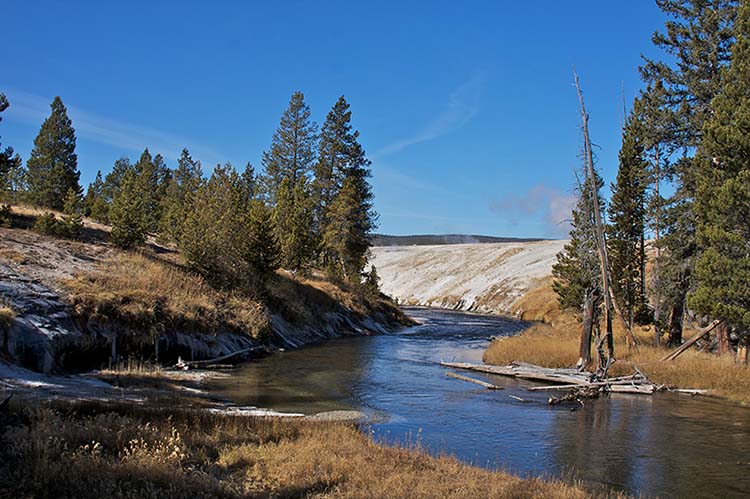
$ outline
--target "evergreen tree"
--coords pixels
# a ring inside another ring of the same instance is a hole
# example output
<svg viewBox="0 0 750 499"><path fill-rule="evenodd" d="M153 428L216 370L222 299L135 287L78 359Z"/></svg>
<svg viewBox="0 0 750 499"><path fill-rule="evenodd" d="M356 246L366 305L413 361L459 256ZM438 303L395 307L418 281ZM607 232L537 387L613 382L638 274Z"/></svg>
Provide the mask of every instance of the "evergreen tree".
<svg viewBox="0 0 750 499"><path fill-rule="evenodd" d="M306 177L302 176L293 184L290 178L283 178L277 191L277 199L274 211L274 224L276 228L276 238L280 246L282 257L282 265L287 269L295 272L304 269L312 263L315 251L312 229L312 205L308 190Z"/></svg>
<svg viewBox="0 0 750 499"><path fill-rule="evenodd" d="M731 46L734 40L733 24L736 13L737 0L657 0L657 5L670 19L666 24L665 33L655 33L652 38L655 45L665 51L671 58L671 63L646 59L641 71L643 79L650 84L662 83L665 89L667 106L674 124L668 139L673 149L683 148L683 157L674 163L670 172L676 184L675 194L667 201L664 212L664 235L660 245L664 252L660 260L658 295L670 309L670 329L669 344L680 344L682 337L682 321L687 293L691 286L694 263L699 250L696 238L694 204L696 184L696 163L690 153L700 147L703 126L710 113L710 104L721 88L721 70L729 63Z"/></svg>
<svg viewBox="0 0 750 499"><path fill-rule="evenodd" d="M350 152L354 147L360 134L356 131L352 131L350 106L342 95L328 114L323 126L320 137L318 159L314 167L314 178L312 186L312 192L315 208L314 216L317 232L322 232L328 223L326 215L334 198L342 185L344 171L350 160Z"/></svg>
<svg viewBox="0 0 750 499"><path fill-rule="evenodd" d="M252 200L250 204L248 227L249 236L247 242L245 258L254 270L262 275L272 272L280 267L281 253L276 236L271 210L260 200Z"/></svg>
<svg viewBox="0 0 750 499"><path fill-rule="evenodd" d="M288 107L282 115L279 126L273 136L270 149L263 154L262 162L265 173L263 179L264 195L267 201L273 206L276 202L277 192L283 179L288 179L290 185L296 185L299 178L310 176L316 155L317 133L317 125L311 121L310 110L304 100L303 92L295 92L292 96Z"/></svg>
<svg viewBox="0 0 750 499"><path fill-rule="evenodd" d="M341 170L342 180L341 186L332 199L324 215L326 224L323 229L322 244L324 255L333 269L352 283L360 284L362 272L367 262L372 232L377 227L377 216L373 208L373 195L368 179L371 175L370 167L371 163L366 158L364 150L357 141L358 132L349 134L343 142L345 155Z"/></svg>
<svg viewBox="0 0 750 499"><path fill-rule="evenodd" d="M125 171L119 182L119 187L115 193L113 202L108 214L112 225L111 236L112 242L117 246L127 249L137 247L145 242L148 227L146 226L144 216L144 200L142 195L139 176L134 169Z"/></svg>
<svg viewBox="0 0 750 499"><path fill-rule="evenodd" d="M83 226L83 221L81 201L79 196L74 189L69 189L64 201L62 221L60 225L60 233L65 237L73 239L80 239Z"/></svg>
<svg viewBox="0 0 750 499"><path fill-rule="evenodd" d="M603 298L601 271L597 243L594 205L591 195L591 179L587 178L577 189L578 199L572 213L572 227L569 235L570 240L556 257L557 261L552 267L553 289L557 295L560 309L573 311L582 322L582 328L579 364L584 366L591 358L590 348L593 331L598 330L599 316ZM597 193L603 184L597 174ZM600 196L600 208L603 212L603 201Z"/></svg>
<svg viewBox="0 0 750 499"><path fill-rule="evenodd" d="M645 243L646 185L648 178L648 164L644 158L644 148L642 138L644 132L637 105L629 117L624 129L621 149L619 155L619 167L616 182L611 188L612 194L609 209L610 224L608 227L609 259L611 271L613 290L631 330L635 322L643 323L648 320L648 311L645 284Z"/></svg>
<svg viewBox="0 0 750 499"><path fill-rule="evenodd" d="M124 156L115 161L112 171L111 171L106 175L102 192L106 203L111 206L116 195L119 191L122 180L127 172L133 169L129 159Z"/></svg>
<svg viewBox="0 0 750 499"><path fill-rule="evenodd" d="M67 115L67 111L60 97L55 97L51 105L51 115L44 121L38 134L34 141L34 146L27 164L27 179L30 201L38 205L57 210L62 209L67 192L72 188L79 196L82 191L79 182L80 174L77 167L77 156L75 152L76 141L74 129L70 120Z"/></svg>
<svg viewBox="0 0 750 499"><path fill-rule="evenodd" d="M255 170L251 163L248 162L241 176L241 181L246 199L251 200L255 199L258 193L258 178L255 172Z"/></svg>
<svg viewBox="0 0 750 499"><path fill-rule="evenodd" d="M160 154L152 157L147 147L142 154L139 160L134 166L136 172L138 177L138 188L143 200L143 210L142 214L145 226L149 232L157 232L159 228L159 223L161 218L162 206L162 199L164 195L164 185L168 181L170 174Z"/></svg>
<svg viewBox="0 0 750 499"><path fill-rule="evenodd" d="M87 189L83 204L85 213L91 218L99 222L106 223L108 219L109 206L104 197L104 183L101 171L99 170L95 178L94 182L90 183Z"/></svg>
<svg viewBox="0 0 750 499"><path fill-rule="evenodd" d="M13 148L7 147L3 150L0 146L0 201L9 201L13 203L17 202L16 195L23 175L21 158L18 154L14 154ZM6 110L10 105L5 95L0 92L0 114ZM2 120L2 116L0 116L0 123Z"/></svg>
<svg viewBox="0 0 750 499"><path fill-rule="evenodd" d="M690 298L690 304L698 312L712 318L725 320L731 326L747 332L750 328L750 223L750 114L750 13L750 2L742 1L735 29L737 38L732 54L731 64L725 75L722 91L711 103L711 117L705 124L699 159L700 165L696 203L699 241L703 249L696 266L697 287Z"/></svg>
<svg viewBox="0 0 750 499"><path fill-rule="evenodd" d="M198 189L194 197L192 208L187 217L180 241L180 247L189 265L216 285L225 286L245 285L252 276L252 257L247 250L250 239L248 218L249 206L245 197L240 176L228 163L224 166L217 165L208 181Z"/></svg>
<svg viewBox="0 0 750 499"><path fill-rule="evenodd" d="M160 235L166 239L179 243L187 215L191 208L192 200L202 181L202 172L200 162L192 159L187 149L183 149L179 159L177 168L169 180L165 182L167 186L162 203L162 216L160 226Z"/></svg>

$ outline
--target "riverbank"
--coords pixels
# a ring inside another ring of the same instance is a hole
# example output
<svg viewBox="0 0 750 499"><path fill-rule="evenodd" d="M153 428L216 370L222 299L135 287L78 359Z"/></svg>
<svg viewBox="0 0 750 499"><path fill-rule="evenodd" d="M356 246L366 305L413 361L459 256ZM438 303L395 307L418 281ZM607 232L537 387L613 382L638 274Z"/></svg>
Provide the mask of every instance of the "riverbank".
<svg viewBox="0 0 750 499"><path fill-rule="evenodd" d="M637 328L634 332L640 343L637 349L629 349L624 340L624 332L620 323L614 323L615 352L617 361L610 370L610 374L615 376L632 374L635 367L656 384L682 388L709 390L709 394L745 405L750 404L750 367L735 364L733 356L719 356L690 349L673 361L665 362L659 361L670 349L652 346L653 334L651 328ZM517 336L498 339L490 344L483 357L485 364L506 365L518 360L546 367L571 367L577 362L581 326L571 314L561 312L557 306L557 300L549 279L522 297L514 306L516 315L525 320L538 322ZM689 337L691 331L686 331L684 336Z"/></svg>
<svg viewBox="0 0 750 499"><path fill-rule="evenodd" d="M42 235L30 229L41 212L33 208L13 207L13 228L0 228L0 354L7 361L44 373L80 372L100 368L130 357L166 365L182 360L211 359L242 351L270 351L280 348L292 348L341 336L381 334L412 323L385 295L377 296L328 279L324 274L312 271L304 277L280 270L241 289L218 289L186 267L179 253L152 240L139 252L122 251L109 244L109 227L86 219L81 242Z"/></svg>
<svg viewBox="0 0 750 499"><path fill-rule="evenodd" d="M322 498L405 497L500 498L535 497L580 498L588 496L580 487L541 479L523 479L501 472L493 472L466 465L450 457L431 457L416 447L408 448L387 447L376 443L351 424L320 423L202 413L190 410L152 409L134 405L106 406L93 403L36 407L13 404L2 413L3 445L0 451L0 497L176 497L311 497Z"/></svg>

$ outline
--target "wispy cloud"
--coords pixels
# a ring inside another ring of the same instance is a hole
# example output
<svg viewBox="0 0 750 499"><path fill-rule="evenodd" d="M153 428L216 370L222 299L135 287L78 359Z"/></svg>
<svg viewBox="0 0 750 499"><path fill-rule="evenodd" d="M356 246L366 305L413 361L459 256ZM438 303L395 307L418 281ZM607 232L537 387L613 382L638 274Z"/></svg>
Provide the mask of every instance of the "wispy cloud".
<svg viewBox="0 0 750 499"><path fill-rule="evenodd" d="M482 75L475 75L455 90L449 97L447 106L434 120L414 135L399 140L387 145L376 152L373 157L381 157L398 152L412 145L432 140L451 132L459 129L468 123L479 111L479 104L483 80Z"/></svg>
<svg viewBox="0 0 750 499"><path fill-rule="evenodd" d="M158 152L170 159L176 159L184 147L188 147L192 155L209 165L222 162L223 155L209 147L198 144L188 138L147 127L127 123L92 113L65 103L77 136L95 142L137 152L149 147L152 152ZM6 93L11 105L7 112L7 119L39 126L50 113L51 98L9 89Z"/></svg>
<svg viewBox="0 0 750 499"><path fill-rule="evenodd" d="M491 201L489 207L490 211L503 215L512 223L525 223L522 219L539 215L544 221L547 230L551 236L566 237L570 230L571 212L576 200L574 195L543 184L537 184L522 194L509 194L497 200Z"/></svg>

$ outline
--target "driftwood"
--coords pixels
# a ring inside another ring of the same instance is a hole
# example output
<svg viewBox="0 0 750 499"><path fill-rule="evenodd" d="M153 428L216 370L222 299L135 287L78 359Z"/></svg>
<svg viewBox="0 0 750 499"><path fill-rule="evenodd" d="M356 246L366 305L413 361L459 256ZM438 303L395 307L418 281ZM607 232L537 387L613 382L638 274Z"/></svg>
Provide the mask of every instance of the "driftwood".
<svg viewBox="0 0 750 499"><path fill-rule="evenodd" d="M464 381L473 383L484 387L491 390L501 390L504 388L491 383L458 374L450 372L446 372L446 376Z"/></svg>
<svg viewBox="0 0 750 499"><path fill-rule="evenodd" d="M187 369L198 366L214 364L245 354L264 350L264 347L252 347L236 351L229 354L212 359L188 361L180 359L175 366L177 369Z"/></svg>
<svg viewBox="0 0 750 499"><path fill-rule="evenodd" d="M705 328L701 330L681 345L659 360L663 361L671 361L681 354L691 346L723 322L719 320L715 320Z"/></svg>

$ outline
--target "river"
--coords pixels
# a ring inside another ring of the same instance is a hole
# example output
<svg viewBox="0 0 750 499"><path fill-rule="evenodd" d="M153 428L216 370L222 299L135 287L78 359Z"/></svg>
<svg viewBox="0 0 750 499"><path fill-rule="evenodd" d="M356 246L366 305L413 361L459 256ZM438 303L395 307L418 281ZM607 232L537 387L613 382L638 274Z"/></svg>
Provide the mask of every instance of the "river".
<svg viewBox="0 0 750 499"><path fill-rule="evenodd" d="M358 410L367 413L373 422L366 428L379 442L419 444L433 454L448 453L477 466L504 470L524 476L547 476L578 479L591 489L612 488L643 496L680 497L736 497L750 495L750 409L712 400L669 394L650 396L621 394L586 402L582 409L547 405L547 394L527 390L533 383L494 375L470 374L506 388L495 392L445 376L446 369L436 364L440 359L479 362L491 336L514 335L528 325L520 321L501 317L407 307L404 311L422 324L391 335L344 338L298 350L276 353L236 369L229 378L216 380L211 389L236 403L309 414L335 410Z"/></svg>

